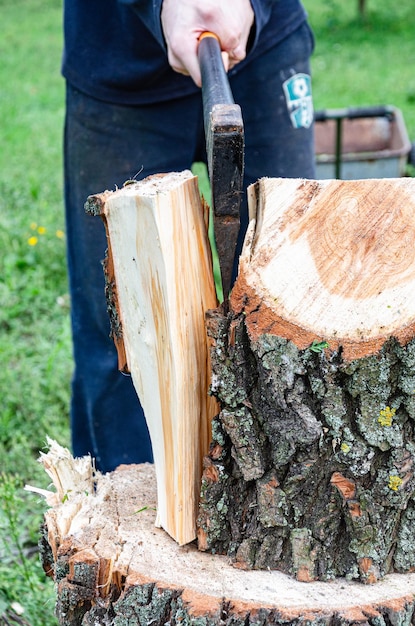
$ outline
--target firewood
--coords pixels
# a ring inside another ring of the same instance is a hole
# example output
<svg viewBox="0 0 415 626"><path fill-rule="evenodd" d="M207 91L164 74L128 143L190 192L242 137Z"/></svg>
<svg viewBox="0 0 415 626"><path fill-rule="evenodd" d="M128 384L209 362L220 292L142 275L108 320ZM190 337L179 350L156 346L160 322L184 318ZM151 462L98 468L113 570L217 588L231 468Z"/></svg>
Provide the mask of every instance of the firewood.
<svg viewBox="0 0 415 626"><path fill-rule="evenodd" d="M217 305L207 231L207 207L201 203L196 177L188 171L151 177L118 190L89 197L86 210L103 218L108 235L108 257L106 263L106 283L113 333L119 353L121 370L130 372L146 416L152 444L158 484L157 526L162 526L180 545L192 541L196 535L196 521L203 457L209 449L211 419L217 412L217 403L208 393L210 372L208 346L204 319L206 310Z"/></svg>

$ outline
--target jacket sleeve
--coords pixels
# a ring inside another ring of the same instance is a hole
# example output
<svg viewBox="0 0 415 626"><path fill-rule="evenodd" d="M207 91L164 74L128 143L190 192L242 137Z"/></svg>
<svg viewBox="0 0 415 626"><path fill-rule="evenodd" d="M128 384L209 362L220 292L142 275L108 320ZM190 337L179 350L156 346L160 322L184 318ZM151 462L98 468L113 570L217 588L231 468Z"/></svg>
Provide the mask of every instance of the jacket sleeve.
<svg viewBox="0 0 415 626"><path fill-rule="evenodd" d="M161 23L161 12L162 0L119 0L120 3L131 7L132 9L158 42L165 51L166 49L166 43L163 34Z"/></svg>
<svg viewBox="0 0 415 626"><path fill-rule="evenodd" d="M162 29L160 16L161 12L162 0L119 0L120 3L130 6L153 35L160 44L165 51L166 45ZM269 20L274 5L282 0L250 0L254 12L255 18L254 28L255 28L254 38L250 48L253 49L260 37L262 30Z"/></svg>
<svg viewBox="0 0 415 626"><path fill-rule="evenodd" d="M254 47L260 37L261 32L269 20L272 12L273 7L279 2L285 0L250 0L254 12L255 18L255 38L253 46Z"/></svg>

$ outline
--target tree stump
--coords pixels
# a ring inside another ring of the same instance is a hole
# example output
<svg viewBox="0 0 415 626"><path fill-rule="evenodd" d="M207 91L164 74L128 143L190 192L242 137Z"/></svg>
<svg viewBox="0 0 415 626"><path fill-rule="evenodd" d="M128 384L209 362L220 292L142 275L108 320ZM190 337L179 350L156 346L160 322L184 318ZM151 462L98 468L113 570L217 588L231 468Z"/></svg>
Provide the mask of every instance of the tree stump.
<svg viewBox="0 0 415 626"><path fill-rule="evenodd" d="M122 467L105 476L93 472L89 459L72 459L68 452L52 444L50 452L41 458L56 487L56 494L45 494L52 508L46 513L42 544L44 568L56 580L58 618L66 626L105 624L115 626L142 624L245 625L309 626L358 624L406 626L415 620L415 491L414 468L415 446L415 179L371 181L311 181L263 179L249 189L250 223L228 314L213 307L206 317L211 346L211 391L222 407L212 423L212 442L204 463L198 515L198 542L180 546L154 524L160 502L151 465ZM123 193L131 206L154 206L154 198L137 200L135 189ZM135 349L133 332L127 348L132 362Z"/></svg>
<svg viewBox="0 0 415 626"><path fill-rule="evenodd" d="M221 411L213 424L213 441L204 469L199 520L199 549L228 555L237 567L244 569L280 569L302 581L329 580L339 576L372 584L392 572L415 571L415 485L414 474L415 446L415 180L311 181L263 179L249 190L251 221L240 263L239 275L230 299L230 314L212 311L207 322L212 341L212 391L221 402Z"/></svg>
<svg viewBox="0 0 415 626"><path fill-rule="evenodd" d="M316 581L306 585L290 578L280 571L242 571L232 566L227 557L200 552L194 543L181 547L161 529L155 527L157 496L154 467L150 465L122 466L112 473L103 475L93 472L90 458L73 459L68 451L49 441L50 450L40 458L56 486L56 492L45 493L51 508L47 511L41 541L41 552L44 569L55 580L57 596L56 613L61 626L125 626L179 624L198 626L267 626L317 626L332 625L409 626L415 611L415 574L391 574L376 585L365 587L361 584L340 579L327 583Z"/></svg>

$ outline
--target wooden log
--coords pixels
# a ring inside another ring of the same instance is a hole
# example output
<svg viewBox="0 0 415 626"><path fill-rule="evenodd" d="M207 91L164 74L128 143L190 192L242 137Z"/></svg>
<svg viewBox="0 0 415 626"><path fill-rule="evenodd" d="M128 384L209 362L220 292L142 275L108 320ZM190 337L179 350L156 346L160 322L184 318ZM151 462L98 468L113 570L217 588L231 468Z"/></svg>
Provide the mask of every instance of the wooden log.
<svg viewBox="0 0 415 626"><path fill-rule="evenodd" d="M105 265L108 305L112 326L112 333L118 349L121 370L130 372L148 423L157 475L158 495L157 523L182 545L196 537L196 522L203 457L209 449L211 419L217 412L217 401L208 394L210 375L209 356L204 318L206 310L217 305L207 233L207 209L201 202L196 177L188 171L151 177L113 192L106 192L89 198L86 207L88 212L102 217L106 226L108 241L108 256Z"/></svg>
<svg viewBox="0 0 415 626"><path fill-rule="evenodd" d="M329 582L311 582L307 586L278 571L242 571L232 566L227 557L199 552L194 543L180 547L162 530L154 527L157 501L154 467L148 464L136 466L120 466L115 472L103 475L92 472L90 459L73 459L69 452L50 441L50 451L40 457L55 485L56 492L45 493L51 508L46 512L41 544L42 560L46 573L54 578L57 592L56 614L61 626L118 626L182 624L197 626L249 625L298 626L348 625L375 626L409 626L414 617L415 605L415 574L391 574L376 585L369 587L342 579Z"/></svg>
<svg viewBox="0 0 415 626"><path fill-rule="evenodd" d="M209 332L215 343L212 353L212 389L222 404L221 414L214 420L212 449L205 463L199 521L199 549L228 555L238 568L278 568L302 581L327 580L340 576L372 584L392 572L415 571L415 484L414 473L415 449L415 179L393 180L335 181L261 180L249 190L251 221L227 318L217 311L210 314Z"/></svg>

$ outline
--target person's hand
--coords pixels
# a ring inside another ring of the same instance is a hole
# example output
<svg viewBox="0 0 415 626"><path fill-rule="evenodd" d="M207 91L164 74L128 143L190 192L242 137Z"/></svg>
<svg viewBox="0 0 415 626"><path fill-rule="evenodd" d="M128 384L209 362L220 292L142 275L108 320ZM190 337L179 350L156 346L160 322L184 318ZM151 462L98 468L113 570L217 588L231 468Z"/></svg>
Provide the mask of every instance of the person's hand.
<svg viewBox="0 0 415 626"><path fill-rule="evenodd" d="M167 45L169 63L174 70L185 75L190 75L197 85L201 87L201 79L197 53L198 40L202 32L210 31L216 34L220 41L225 67L228 70L245 58L248 38L254 19L254 14L249 0L235 0L231 2L227 0L163 0L161 15L161 21L164 35Z"/></svg>

